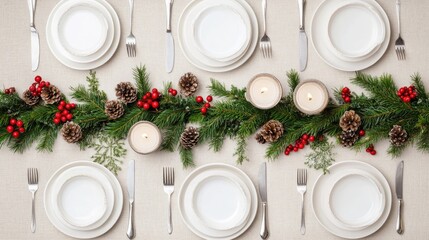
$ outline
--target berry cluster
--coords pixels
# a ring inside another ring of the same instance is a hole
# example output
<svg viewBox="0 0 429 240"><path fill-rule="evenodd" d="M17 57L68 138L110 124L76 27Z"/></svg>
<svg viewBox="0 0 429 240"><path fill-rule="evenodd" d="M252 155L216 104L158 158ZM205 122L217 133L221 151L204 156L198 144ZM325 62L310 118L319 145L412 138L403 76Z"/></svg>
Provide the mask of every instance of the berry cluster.
<svg viewBox="0 0 429 240"><path fill-rule="evenodd" d="M17 138L21 135L20 134L25 132L24 124L22 120L18 120L13 118L9 120L9 124L6 129L8 133L11 133L13 138Z"/></svg>
<svg viewBox="0 0 429 240"><path fill-rule="evenodd" d="M74 103L68 103L63 100L61 100L57 108L59 112L55 113L55 116L53 120L54 124L59 125L60 123L64 123L68 121L71 121L73 118L72 110L76 108L76 104Z"/></svg>
<svg viewBox="0 0 429 240"><path fill-rule="evenodd" d="M351 101L351 92L349 88L348 87L344 87L343 89L342 87L341 93L342 99L343 99L345 103L350 103Z"/></svg>
<svg viewBox="0 0 429 240"><path fill-rule="evenodd" d="M295 141L295 145L290 144L285 150L284 153L285 155L289 155L293 150L293 152L297 152L301 149L304 149L307 144L308 146L309 142L314 142L315 140L315 136L306 134L303 134L300 138Z"/></svg>
<svg viewBox="0 0 429 240"><path fill-rule="evenodd" d="M29 89L33 96L40 96L41 93L43 88L45 87L49 87L50 86L50 82L46 81L43 81L41 76L36 76L34 80L36 81L29 87Z"/></svg>
<svg viewBox="0 0 429 240"><path fill-rule="evenodd" d="M153 88L151 92L148 92L141 98L142 99L137 101L137 105L139 108L143 108L144 110L157 109L158 109L160 105L159 101L161 97L161 95L156 88Z"/></svg>
<svg viewBox="0 0 429 240"><path fill-rule="evenodd" d="M205 102L203 97L201 96L197 96L195 100L196 100L197 103L203 104L201 108L201 112L203 115L207 114L208 109L211 107L210 102L214 101L213 100L213 97L210 95L209 95L206 97L206 101L208 102Z"/></svg>
<svg viewBox="0 0 429 240"><path fill-rule="evenodd" d="M176 92L178 91L172 88L169 88L168 91L169 94L173 96L176 96L178 92Z"/></svg>
<svg viewBox="0 0 429 240"><path fill-rule="evenodd" d="M16 91L15 87L9 87L11 88L4 89L4 93L7 94L12 94L16 92Z"/></svg>
<svg viewBox="0 0 429 240"><path fill-rule="evenodd" d="M416 87L412 85L408 87L405 86L401 88L397 91L397 96L399 96L402 100L403 102L408 103L416 99L417 97L417 93L415 88Z"/></svg>
<svg viewBox="0 0 429 240"><path fill-rule="evenodd" d="M376 155L377 152L376 151L373 144L371 144L366 148L366 152L370 153L372 155Z"/></svg>

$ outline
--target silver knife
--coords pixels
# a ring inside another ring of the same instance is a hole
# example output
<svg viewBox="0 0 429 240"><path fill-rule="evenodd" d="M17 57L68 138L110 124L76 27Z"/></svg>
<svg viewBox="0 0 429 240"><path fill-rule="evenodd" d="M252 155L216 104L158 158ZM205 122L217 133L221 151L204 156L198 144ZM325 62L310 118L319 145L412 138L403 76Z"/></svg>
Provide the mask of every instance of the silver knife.
<svg viewBox="0 0 429 240"><path fill-rule="evenodd" d="M299 58L300 70L301 72L305 70L307 65L308 51L308 41L307 36L305 32L304 21L304 14L305 0L298 0L299 14L300 19L299 34Z"/></svg>
<svg viewBox="0 0 429 240"><path fill-rule="evenodd" d="M402 215L403 201L403 177L404 163L405 162L401 161L398 166L397 168L395 181L396 193L398 201L398 216L396 226L396 230L398 234L403 234L404 230Z"/></svg>
<svg viewBox="0 0 429 240"><path fill-rule="evenodd" d="M132 240L135 236L134 221L134 203L135 183L135 161L132 159L129 163L127 177L127 187L129 199L129 219L127 233L126 233L128 238Z"/></svg>
<svg viewBox="0 0 429 240"><path fill-rule="evenodd" d="M39 63L39 56L40 52L39 45L39 35L35 27L34 22L34 17L36 4L36 0L27 0L30 14L30 26L31 46L31 53L32 71L36 71L38 69Z"/></svg>
<svg viewBox="0 0 429 240"><path fill-rule="evenodd" d="M261 199L262 205L262 222L261 226L260 235L262 239L267 239L269 234L268 230L267 217L267 188L266 163L262 163L259 170L259 194Z"/></svg>
<svg viewBox="0 0 429 240"><path fill-rule="evenodd" d="M171 16L172 8L174 0L165 0L166 7L167 11L167 19L166 40L166 72L171 73L173 69L174 65L175 52L173 34L172 36L171 27Z"/></svg>

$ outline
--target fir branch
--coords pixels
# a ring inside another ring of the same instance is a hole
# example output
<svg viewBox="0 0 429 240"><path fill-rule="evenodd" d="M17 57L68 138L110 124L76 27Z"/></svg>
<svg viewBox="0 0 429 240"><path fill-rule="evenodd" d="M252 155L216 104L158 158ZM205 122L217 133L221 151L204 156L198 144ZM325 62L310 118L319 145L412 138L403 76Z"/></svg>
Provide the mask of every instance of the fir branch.
<svg viewBox="0 0 429 240"><path fill-rule="evenodd" d="M148 79L149 79L149 75L146 71L146 67L145 66L141 66L133 69L133 76L136 83L137 87L138 98L140 99L143 95L151 90L151 85Z"/></svg>
<svg viewBox="0 0 429 240"><path fill-rule="evenodd" d="M0 91L0 115L6 116L13 117L19 116L22 112L29 111L31 110L31 107L24 102L19 96L19 95L15 93L13 94L6 94L2 91ZM0 122L4 123L4 119Z"/></svg>
<svg viewBox="0 0 429 240"><path fill-rule="evenodd" d="M192 150L190 149L185 149L181 147L179 147L179 151L180 157L182 164L185 169L190 167L194 167L195 165L194 161L193 163L193 159Z"/></svg>
<svg viewBox="0 0 429 240"><path fill-rule="evenodd" d="M375 77L359 72L357 72L355 77L351 79L351 82L363 88L368 91L371 97L378 100L380 102L388 104L397 104L400 100L395 93L397 88L391 76L391 75L386 74L379 77Z"/></svg>
<svg viewBox="0 0 429 240"><path fill-rule="evenodd" d="M161 149L173 152L177 147L179 144L180 137L185 128L185 124L183 123L179 125L173 125L168 127L165 132L163 141L161 145Z"/></svg>
<svg viewBox="0 0 429 240"><path fill-rule="evenodd" d="M248 161L248 158L246 154L246 150L247 146L246 137L244 136L238 135L236 139L237 140L237 144L236 149L233 155L237 157L237 159L236 163L241 165L244 161Z"/></svg>
<svg viewBox="0 0 429 240"><path fill-rule="evenodd" d="M334 158L334 154L332 151L334 147L334 144L330 142L325 138L323 140L319 141L317 141L311 144L310 148L314 151L307 155L306 154L306 159L304 163L309 167L318 170L322 170L324 174L329 173L329 168L335 160Z"/></svg>
<svg viewBox="0 0 429 240"><path fill-rule="evenodd" d="M291 90L291 95L293 92L300 82L300 80L299 73L295 70L293 69L288 72L287 73L288 80L288 84Z"/></svg>
<svg viewBox="0 0 429 240"><path fill-rule="evenodd" d="M417 73L416 73L412 75L411 78L413 84L416 88L417 93L418 95L418 99L425 102L429 99L428 94L426 91L423 81L421 80L421 76Z"/></svg>
<svg viewBox="0 0 429 240"><path fill-rule="evenodd" d="M229 99L244 99L244 95L246 91L245 89L239 89L236 87L232 85L231 88L231 90L227 90L224 84L214 79L211 79L211 84L209 87L210 93L215 96L228 98Z"/></svg>
<svg viewBox="0 0 429 240"><path fill-rule="evenodd" d="M136 123L143 120L149 121L153 121L154 119L153 113L149 111L143 111L142 109L136 108L132 108L131 110L125 113L122 117L115 121L112 121L106 124L105 129L106 133L113 137L117 139L121 139L126 137L130 128Z"/></svg>
<svg viewBox="0 0 429 240"><path fill-rule="evenodd" d="M53 150L54 144L57 138L59 129L56 127L52 127L54 128L47 128L43 131L41 136L40 137L40 141L37 146L37 150L39 151L46 152L52 152Z"/></svg>
<svg viewBox="0 0 429 240"><path fill-rule="evenodd" d="M125 144L124 141L115 138L106 134L101 133L95 138L96 140L89 146L95 150L95 154L90 158L94 160L93 161L98 163L104 166L111 171L116 175L121 169L121 165L126 154Z"/></svg>
<svg viewBox="0 0 429 240"><path fill-rule="evenodd" d="M27 149L35 142L37 141L46 129L45 129L44 125L35 124L33 123L29 123L26 128L26 132L22 133L19 138L15 139L10 139L9 143L8 144L9 148L18 153L22 153Z"/></svg>

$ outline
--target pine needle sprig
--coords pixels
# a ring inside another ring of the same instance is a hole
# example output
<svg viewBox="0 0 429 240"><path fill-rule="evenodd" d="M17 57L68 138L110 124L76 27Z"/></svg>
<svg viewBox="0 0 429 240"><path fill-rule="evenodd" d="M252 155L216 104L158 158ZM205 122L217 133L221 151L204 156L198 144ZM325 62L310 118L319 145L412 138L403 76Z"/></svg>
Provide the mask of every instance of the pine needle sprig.
<svg viewBox="0 0 429 240"><path fill-rule="evenodd" d="M151 85L148 79L149 79L149 74L148 74L145 66L140 66L133 69L133 76L137 86L137 91L138 99L142 98L143 95L148 92L151 91Z"/></svg>
<svg viewBox="0 0 429 240"><path fill-rule="evenodd" d="M185 149L181 147L179 147L179 150L180 158L182 162L182 164L185 169L188 168L195 166L195 164L193 160L192 151L191 149Z"/></svg>

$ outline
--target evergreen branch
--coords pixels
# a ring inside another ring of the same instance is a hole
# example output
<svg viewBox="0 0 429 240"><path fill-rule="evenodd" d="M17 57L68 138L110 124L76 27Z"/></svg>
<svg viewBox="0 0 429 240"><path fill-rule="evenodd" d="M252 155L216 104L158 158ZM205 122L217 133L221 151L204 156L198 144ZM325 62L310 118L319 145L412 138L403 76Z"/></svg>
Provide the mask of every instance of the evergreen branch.
<svg viewBox="0 0 429 240"><path fill-rule="evenodd" d="M132 108L131 110L125 113L122 117L115 121L108 122L105 127L105 129L106 133L113 137L117 139L121 139L126 137L130 128L136 123L143 120L149 121L153 121L154 119L153 115L154 114L149 111L144 111L138 108Z"/></svg>
<svg viewBox="0 0 429 240"><path fill-rule="evenodd" d="M185 169L191 167L195 166L195 163L193 161L192 150L190 149L185 149L181 147L179 147L179 150L180 158L182 162L182 164Z"/></svg>
<svg viewBox="0 0 429 240"><path fill-rule="evenodd" d="M423 81L422 82L421 77L418 73L411 75L411 79L413 84L416 88L416 89L418 96L419 100L426 102L427 101L429 97L428 98L428 94L426 91Z"/></svg>
<svg viewBox="0 0 429 240"><path fill-rule="evenodd" d="M324 174L329 173L328 169L332 164L335 160L334 159L334 154L332 151L334 147L334 144L330 142L325 138L323 140L314 142L315 143L310 144L310 148L311 148L313 152L309 153L311 154L306 155L306 159L304 163L309 167L318 170L322 170Z"/></svg>
<svg viewBox="0 0 429 240"><path fill-rule="evenodd" d="M172 125L167 128L164 134L164 138L162 143L161 145L161 149L173 152L177 147L179 144L180 137L183 131L184 131L185 125L183 122L182 124L178 125Z"/></svg>
<svg viewBox="0 0 429 240"><path fill-rule="evenodd" d="M244 161L248 161L248 159L246 153L247 144L245 136L238 135L236 139L237 140L237 144L236 149L233 155L237 157L237 164L243 164Z"/></svg>
<svg viewBox="0 0 429 240"><path fill-rule="evenodd" d="M288 84L291 90L291 94L293 93L295 89L298 85L300 83L300 79L299 74L296 70L293 69L288 72L287 73L288 80Z"/></svg>
<svg viewBox="0 0 429 240"><path fill-rule="evenodd" d="M137 85L138 99L142 98L143 95L148 92L151 91L151 85L149 81L148 82L149 75L146 71L146 67L145 66L141 66L133 69L133 73L134 79Z"/></svg>
<svg viewBox="0 0 429 240"><path fill-rule="evenodd" d="M58 135L58 128L54 127L55 128L46 128L44 132L43 130L41 137L40 136L40 141L37 146L37 150L39 151L46 152L51 152L53 151L53 147Z"/></svg>
<svg viewBox="0 0 429 240"><path fill-rule="evenodd" d="M244 95L246 91L245 89L238 89L237 87L233 86L231 86L231 90L227 90L224 84L214 79L211 79L211 84L209 87L210 93L215 96L228 98L229 99L244 99Z"/></svg>

